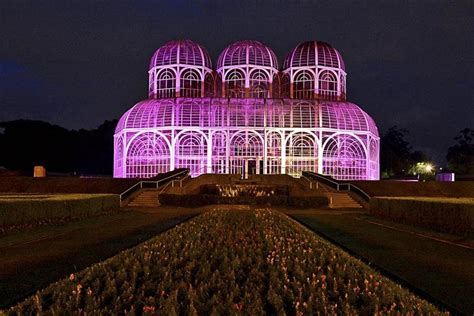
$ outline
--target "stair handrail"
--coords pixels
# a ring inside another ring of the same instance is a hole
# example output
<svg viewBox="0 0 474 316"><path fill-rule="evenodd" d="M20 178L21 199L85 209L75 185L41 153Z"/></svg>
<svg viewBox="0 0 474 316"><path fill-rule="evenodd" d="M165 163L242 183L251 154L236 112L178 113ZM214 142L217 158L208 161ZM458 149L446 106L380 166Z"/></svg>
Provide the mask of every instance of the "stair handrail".
<svg viewBox="0 0 474 316"><path fill-rule="evenodd" d="M368 194L363 190L359 187L351 183L347 182L340 182L328 176L323 175L309 171L304 171L303 174L307 174L310 177L316 178L320 182L329 186L333 188L337 191L349 191L355 193L367 202L369 202L371 198L369 194Z"/></svg>
<svg viewBox="0 0 474 316"><path fill-rule="evenodd" d="M143 184L152 184L158 188L159 188L160 184L161 183L166 181L171 182L170 180L172 180L178 177L185 176L189 175L189 171L187 168L176 173L162 179L156 180L157 181L147 180L142 180L133 185L119 195L120 202L120 206L122 206L124 200L124 196L125 196L138 189L142 189L143 188Z"/></svg>

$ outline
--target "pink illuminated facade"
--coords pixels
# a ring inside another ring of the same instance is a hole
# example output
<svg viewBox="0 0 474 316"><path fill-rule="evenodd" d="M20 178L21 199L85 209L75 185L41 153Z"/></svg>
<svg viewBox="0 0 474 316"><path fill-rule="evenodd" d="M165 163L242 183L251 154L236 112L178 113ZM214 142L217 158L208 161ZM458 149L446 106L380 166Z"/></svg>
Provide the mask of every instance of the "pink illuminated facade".
<svg viewBox="0 0 474 316"><path fill-rule="evenodd" d="M379 180L379 137L377 127L373 119L356 105L346 101L346 75L344 63L338 51L326 43L314 41L301 43L288 54L280 72L276 56L270 48L257 41L240 41L227 46L219 56L215 71L208 54L203 47L190 40L180 40L167 43L156 51L152 58L149 71L149 98L136 104L122 116L116 128L114 139L114 177L135 177L146 178L178 168L189 168L192 176L208 173L272 174L286 173L297 176L303 171L312 171L343 180Z"/></svg>

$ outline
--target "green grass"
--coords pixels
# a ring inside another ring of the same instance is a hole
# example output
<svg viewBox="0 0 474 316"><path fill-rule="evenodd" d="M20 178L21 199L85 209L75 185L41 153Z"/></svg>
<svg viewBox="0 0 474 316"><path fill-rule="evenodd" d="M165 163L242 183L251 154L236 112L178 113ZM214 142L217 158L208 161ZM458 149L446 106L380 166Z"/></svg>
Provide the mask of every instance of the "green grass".
<svg viewBox="0 0 474 316"><path fill-rule="evenodd" d="M427 230L401 224L392 224L391 222L381 221L360 213L320 211L292 213L292 216L317 232L322 234L354 253L420 290L440 301L466 314L472 314L474 310L474 302L471 295L474 291L474 269L474 251L467 249L416 236L409 232L417 232L424 235L431 235L437 238L448 238L441 234L431 233ZM374 221L385 225L394 226L397 230L391 229L373 224L367 221ZM450 236L450 240L454 242L460 237Z"/></svg>
<svg viewBox="0 0 474 316"><path fill-rule="evenodd" d="M18 313L57 312L69 313L81 311L87 313L138 313L219 315L224 313L263 314L320 314L367 314L397 312L404 314L409 313L439 314L440 311L334 246L325 241L281 213L264 209L252 211L230 211L223 209L216 209L193 219L146 242L109 259L61 280L40 291L25 301L13 307L10 311Z"/></svg>

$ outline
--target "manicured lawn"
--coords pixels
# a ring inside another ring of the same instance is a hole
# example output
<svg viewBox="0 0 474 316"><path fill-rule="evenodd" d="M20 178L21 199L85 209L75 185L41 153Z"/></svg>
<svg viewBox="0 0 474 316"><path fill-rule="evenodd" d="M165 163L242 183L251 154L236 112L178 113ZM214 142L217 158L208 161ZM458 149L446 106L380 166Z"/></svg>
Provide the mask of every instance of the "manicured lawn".
<svg viewBox="0 0 474 316"><path fill-rule="evenodd" d="M75 312L115 314L122 313L140 313L171 315L211 315L234 314L262 315L267 314L370 314L394 312L404 314L441 314L436 308L326 241L281 213L266 208L253 210L243 206L223 206L203 214L139 245L72 275L64 275L62 279L46 288L14 307L13 311L22 314L43 312L52 313L70 313Z"/></svg>
<svg viewBox="0 0 474 316"><path fill-rule="evenodd" d="M0 306L4 307L11 304L16 300L31 294L36 290L68 274L84 268L94 263L109 257L124 249L131 247L201 212L199 209L161 208L154 209L128 210L73 222L60 226L49 226L41 227L25 232L8 234L0 238Z"/></svg>
<svg viewBox="0 0 474 316"><path fill-rule="evenodd" d="M404 225L381 221L367 216L362 213L335 211L318 211L302 212L291 212L293 217L317 232L325 236L366 260L387 271L438 300L447 304L466 314L472 314L474 310L474 301L471 296L474 291L474 250L456 246L417 236L411 233L391 229L368 222L373 221L395 227L399 229L429 235L425 230ZM472 241L464 240L464 245L472 245ZM452 242L457 238L450 236ZM434 237L439 234L431 233Z"/></svg>

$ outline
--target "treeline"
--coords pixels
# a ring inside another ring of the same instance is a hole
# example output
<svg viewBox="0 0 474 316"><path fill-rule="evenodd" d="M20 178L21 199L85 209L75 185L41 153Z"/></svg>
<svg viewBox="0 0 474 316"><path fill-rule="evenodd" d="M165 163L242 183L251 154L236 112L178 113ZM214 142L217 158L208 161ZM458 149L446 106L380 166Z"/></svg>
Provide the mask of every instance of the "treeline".
<svg viewBox="0 0 474 316"><path fill-rule="evenodd" d="M27 120L14 120L16 121L0 122L0 165L10 170L21 170L31 173L35 165L44 165L47 171L72 174L96 174L111 175L113 167L113 134L118 120L106 121L97 128L90 130L70 130L41 121Z"/></svg>
<svg viewBox="0 0 474 316"><path fill-rule="evenodd" d="M418 173L417 167L417 163L429 163L433 161L429 156L422 152L414 149L411 145L405 138L409 130L398 128L397 126L393 126L386 131L381 137L380 162L381 177L385 178L402 177L413 174L414 172ZM444 167L443 170L456 173L458 175L474 175L474 129L468 128L460 130L458 136L453 138L456 143L449 147L446 156L447 165L437 167Z"/></svg>
<svg viewBox="0 0 474 316"><path fill-rule="evenodd" d="M92 174L111 175L113 167L113 136L117 120L106 121L97 128L90 130L70 130L41 121L27 120L14 120L16 121L0 122L0 165L10 170L21 170L31 174L34 165L44 165L48 172L56 172L74 174ZM419 151L415 151L405 138L408 131L394 126L387 130L381 137L380 164L382 178L401 177L413 174L413 168L417 162L427 162L431 161L430 157ZM449 148L446 156L449 170L459 175L474 175L474 129L464 127L454 139L454 144Z"/></svg>

